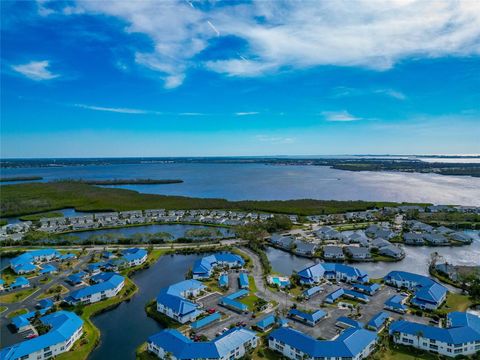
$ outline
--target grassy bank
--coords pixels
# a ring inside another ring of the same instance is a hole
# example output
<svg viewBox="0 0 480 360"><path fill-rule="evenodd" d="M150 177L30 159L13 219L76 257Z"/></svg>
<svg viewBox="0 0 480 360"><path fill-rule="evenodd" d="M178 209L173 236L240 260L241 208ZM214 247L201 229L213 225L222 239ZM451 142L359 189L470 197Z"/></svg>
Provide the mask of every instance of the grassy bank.
<svg viewBox="0 0 480 360"><path fill-rule="evenodd" d="M42 180L43 178L44 177L34 176L27 176L21 177L23 176L19 176L17 177L1 177L0 179L0 183L3 182L8 182L27 181L33 181Z"/></svg>
<svg viewBox="0 0 480 360"><path fill-rule="evenodd" d="M76 342L70 351L59 355L55 358L58 360L85 360L100 342L100 331L92 324L91 317L114 308L124 301L132 297L138 290L135 284L130 279L126 278L125 285L119 294L115 297L83 307L81 317L84 321L84 325L83 327L84 333L80 339Z"/></svg>
<svg viewBox="0 0 480 360"><path fill-rule="evenodd" d="M14 303L22 301L26 298L31 295L38 290L40 289L31 287L26 289L10 293L0 296L0 303L6 303L4 304Z"/></svg>
<svg viewBox="0 0 480 360"><path fill-rule="evenodd" d="M0 211L0 217L15 216L56 210L66 208L74 208L79 211L118 211L159 208L170 209L229 209L278 213L289 213L302 215L336 213L365 210L378 207L399 205L397 203L385 202L314 200L309 199L280 201L242 201L234 202L223 199L207 198L193 198L189 197L142 194L131 190L112 188L104 188L77 182L55 182L53 183L32 183L8 185L1 185L2 201Z"/></svg>
<svg viewBox="0 0 480 360"><path fill-rule="evenodd" d="M64 213L53 211L51 212L46 212L28 215L23 215L25 216L20 217L20 220L25 221L38 221L42 218L56 218L65 216L62 214Z"/></svg>
<svg viewBox="0 0 480 360"><path fill-rule="evenodd" d="M155 299L152 299L145 307L145 311L148 317L152 318L165 328L177 328L182 325L180 323L173 320L167 316L157 311L157 304Z"/></svg>
<svg viewBox="0 0 480 360"><path fill-rule="evenodd" d="M113 179L109 180L75 180L73 181L91 185L143 185L164 184L170 184L183 183L183 180L177 179Z"/></svg>

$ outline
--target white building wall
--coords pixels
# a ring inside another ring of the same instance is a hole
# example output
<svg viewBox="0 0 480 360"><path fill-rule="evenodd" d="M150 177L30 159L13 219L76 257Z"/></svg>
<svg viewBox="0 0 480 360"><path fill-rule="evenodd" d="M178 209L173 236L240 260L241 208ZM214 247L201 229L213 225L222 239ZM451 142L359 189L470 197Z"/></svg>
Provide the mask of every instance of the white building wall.
<svg viewBox="0 0 480 360"><path fill-rule="evenodd" d="M57 356L62 353L69 351L72 347L75 342L82 336L83 332L83 327L79 327L73 335L67 341L52 345L39 351L29 354L28 357L21 359L28 360L37 360L50 359L54 356ZM49 349L46 352L45 349Z"/></svg>
<svg viewBox="0 0 480 360"><path fill-rule="evenodd" d="M401 333L399 338L393 337L394 342L401 344L418 348L422 350L439 353L439 354L451 357L454 357L460 355L471 355L479 351L480 351L480 342L474 343L476 342L465 343L456 345L446 343L423 337L418 338L414 335L406 334Z"/></svg>

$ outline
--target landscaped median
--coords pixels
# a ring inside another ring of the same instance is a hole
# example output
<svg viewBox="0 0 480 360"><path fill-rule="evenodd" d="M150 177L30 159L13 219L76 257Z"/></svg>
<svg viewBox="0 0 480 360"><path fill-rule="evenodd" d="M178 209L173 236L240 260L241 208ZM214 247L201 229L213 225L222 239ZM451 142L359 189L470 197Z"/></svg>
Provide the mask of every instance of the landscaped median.
<svg viewBox="0 0 480 360"><path fill-rule="evenodd" d="M138 289L134 282L128 278L125 278L125 284L123 288L117 296L89 305L77 308L76 311L84 321L83 329L84 333L80 339L76 342L70 351L59 355L55 359L62 360L82 360L87 359L89 355L99 343L101 334L99 330L92 324L91 317L109 310L119 305L120 303L129 299L136 293Z"/></svg>
<svg viewBox="0 0 480 360"><path fill-rule="evenodd" d="M0 296L0 303L10 304L22 301L31 295L35 292L39 290L39 288L38 288L31 287L26 289L14 292L8 293L4 295Z"/></svg>
<svg viewBox="0 0 480 360"><path fill-rule="evenodd" d="M70 291L63 285L59 284L51 287L42 294L36 298L39 300L56 296L57 295L62 295L67 293Z"/></svg>

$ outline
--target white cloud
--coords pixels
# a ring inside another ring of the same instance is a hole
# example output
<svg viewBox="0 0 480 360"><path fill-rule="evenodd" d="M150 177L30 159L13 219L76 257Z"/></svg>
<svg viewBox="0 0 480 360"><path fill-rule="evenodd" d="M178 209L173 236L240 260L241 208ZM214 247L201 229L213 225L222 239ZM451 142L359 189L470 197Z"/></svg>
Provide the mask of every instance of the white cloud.
<svg viewBox="0 0 480 360"><path fill-rule="evenodd" d="M125 32L145 34L151 38L154 46L151 52L137 52L135 56L137 63L159 73L168 89L181 85L189 68L203 66L213 71L232 76L258 76L286 69L300 69L323 65L363 67L378 70L390 69L397 62L406 58L432 58L446 56L467 56L480 54L480 1L385 0L381 1L360 0L354 1L271 1L255 0L251 3L225 3L220 6L213 2L208 6L197 7L188 1L101 1L77 0L75 9L68 7L68 14L85 13L111 16L125 21ZM210 40L220 36L233 36L243 39L247 45L242 53L226 59L213 57L203 63L194 58L210 46ZM391 93L386 95L400 99L402 95Z"/></svg>
<svg viewBox="0 0 480 360"><path fill-rule="evenodd" d="M399 91L392 89L378 89L374 91L374 92L378 94L382 94L395 99L400 100L406 100L406 98L407 98L405 94Z"/></svg>
<svg viewBox="0 0 480 360"><path fill-rule="evenodd" d="M200 116L205 115L205 114L197 112L182 112L184 113L180 113L177 115L184 116Z"/></svg>
<svg viewBox="0 0 480 360"><path fill-rule="evenodd" d="M389 88L382 88L372 89L368 88L364 89L360 88L336 87L333 91L332 98L339 98L361 96L375 94L381 95L393 98L399 100L406 100L407 96L403 93L401 91Z"/></svg>
<svg viewBox="0 0 480 360"><path fill-rule="evenodd" d="M55 74L48 70L49 65L49 61L45 60L43 61L32 61L26 64L12 66L13 70L33 80L37 81L46 80L50 80L59 77L59 75Z"/></svg>
<svg viewBox="0 0 480 360"><path fill-rule="evenodd" d="M354 116L347 111L345 110L341 110L343 111L325 111L321 113L325 119L325 120L333 122L348 122L361 120L362 118Z"/></svg>
<svg viewBox="0 0 480 360"><path fill-rule="evenodd" d="M145 110L138 109L124 108L115 108L107 107L95 106L83 104L74 104L75 107L91 110L97 111L112 112L116 113L133 114L145 114L152 113L152 112ZM158 114L160 113L155 113Z"/></svg>
<svg viewBox="0 0 480 360"><path fill-rule="evenodd" d="M236 112L235 115L238 116L243 116L256 115L260 113L258 112L251 111L249 112Z"/></svg>
<svg viewBox="0 0 480 360"><path fill-rule="evenodd" d="M292 137L288 137L274 136L264 135L260 134L262 135L256 135L255 138L259 141L264 142L268 142L274 144L289 144L293 143L297 140L296 139Z"/></svg>

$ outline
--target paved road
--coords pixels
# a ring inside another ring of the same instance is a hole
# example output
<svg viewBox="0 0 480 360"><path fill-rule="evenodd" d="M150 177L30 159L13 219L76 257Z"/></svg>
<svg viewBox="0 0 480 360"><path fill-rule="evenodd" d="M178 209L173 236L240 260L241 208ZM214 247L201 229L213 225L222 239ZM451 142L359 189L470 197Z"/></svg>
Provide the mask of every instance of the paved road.
<svg viewBox="0 0 480 360"><path fill-rule="evenodd" d="M266 283L266 279L264 278L263 271L260 260L257 254L251 250L245 247L241 247L239 250L249 256L252 260L253 264L253 268L250 273L254 278L257 289L256 295L262 298L269 300L274 300L278 302L280 310L286 310L290 309L293 304L297 304L299 303L294 297L289 294L271 289ZM319 305L312 302L302 302L300 307L310 310L317 310Z"/></svg>
<svg viewBox="0 0 480 360"><path fill-rule="evenodd" d="M45 284L42 284L38 281L44 276L38 276L34 278L30 279L31 284L37 286L36 291L22 301L9 304L0 304L8 308L2 314L0 320L0 328L2 347L23 340L23 335L21 334L12 333L8 327L10 323L10 319L7 318L7 315L12 312L26 307L29 311L35 310L35 306L38 302L37 297L51 287L60 284L71 290L74 288L66 283L65 282L66 277L72 273L79 270L84 267L86 263L90 260L91 252L89 251L84 255L82 256L76 265L69 269L53 275L53 280Z"/></svg>
<svg viewBox="0 0 480 360"><path fill-rule="evenodd" d="M148 248L153 247L153 249L177 249L197 247L201 248L205 247L218 246L229 246L246 244L248 242L244 240L236 238L236 239L221 240L214 242L185 243L158 244L152 245L143 243L122 245L118 244L98 245L81 245L59 246L57 247L63 250L77 250L85 248L85 249L97 251L105 249L121 249L135 247ZM8 251L24 250L27 246L19 246L17 247L8 247ZM48 246L42 245L44 246L29 246L26 248L31 249L44 248Z"/></svg>

